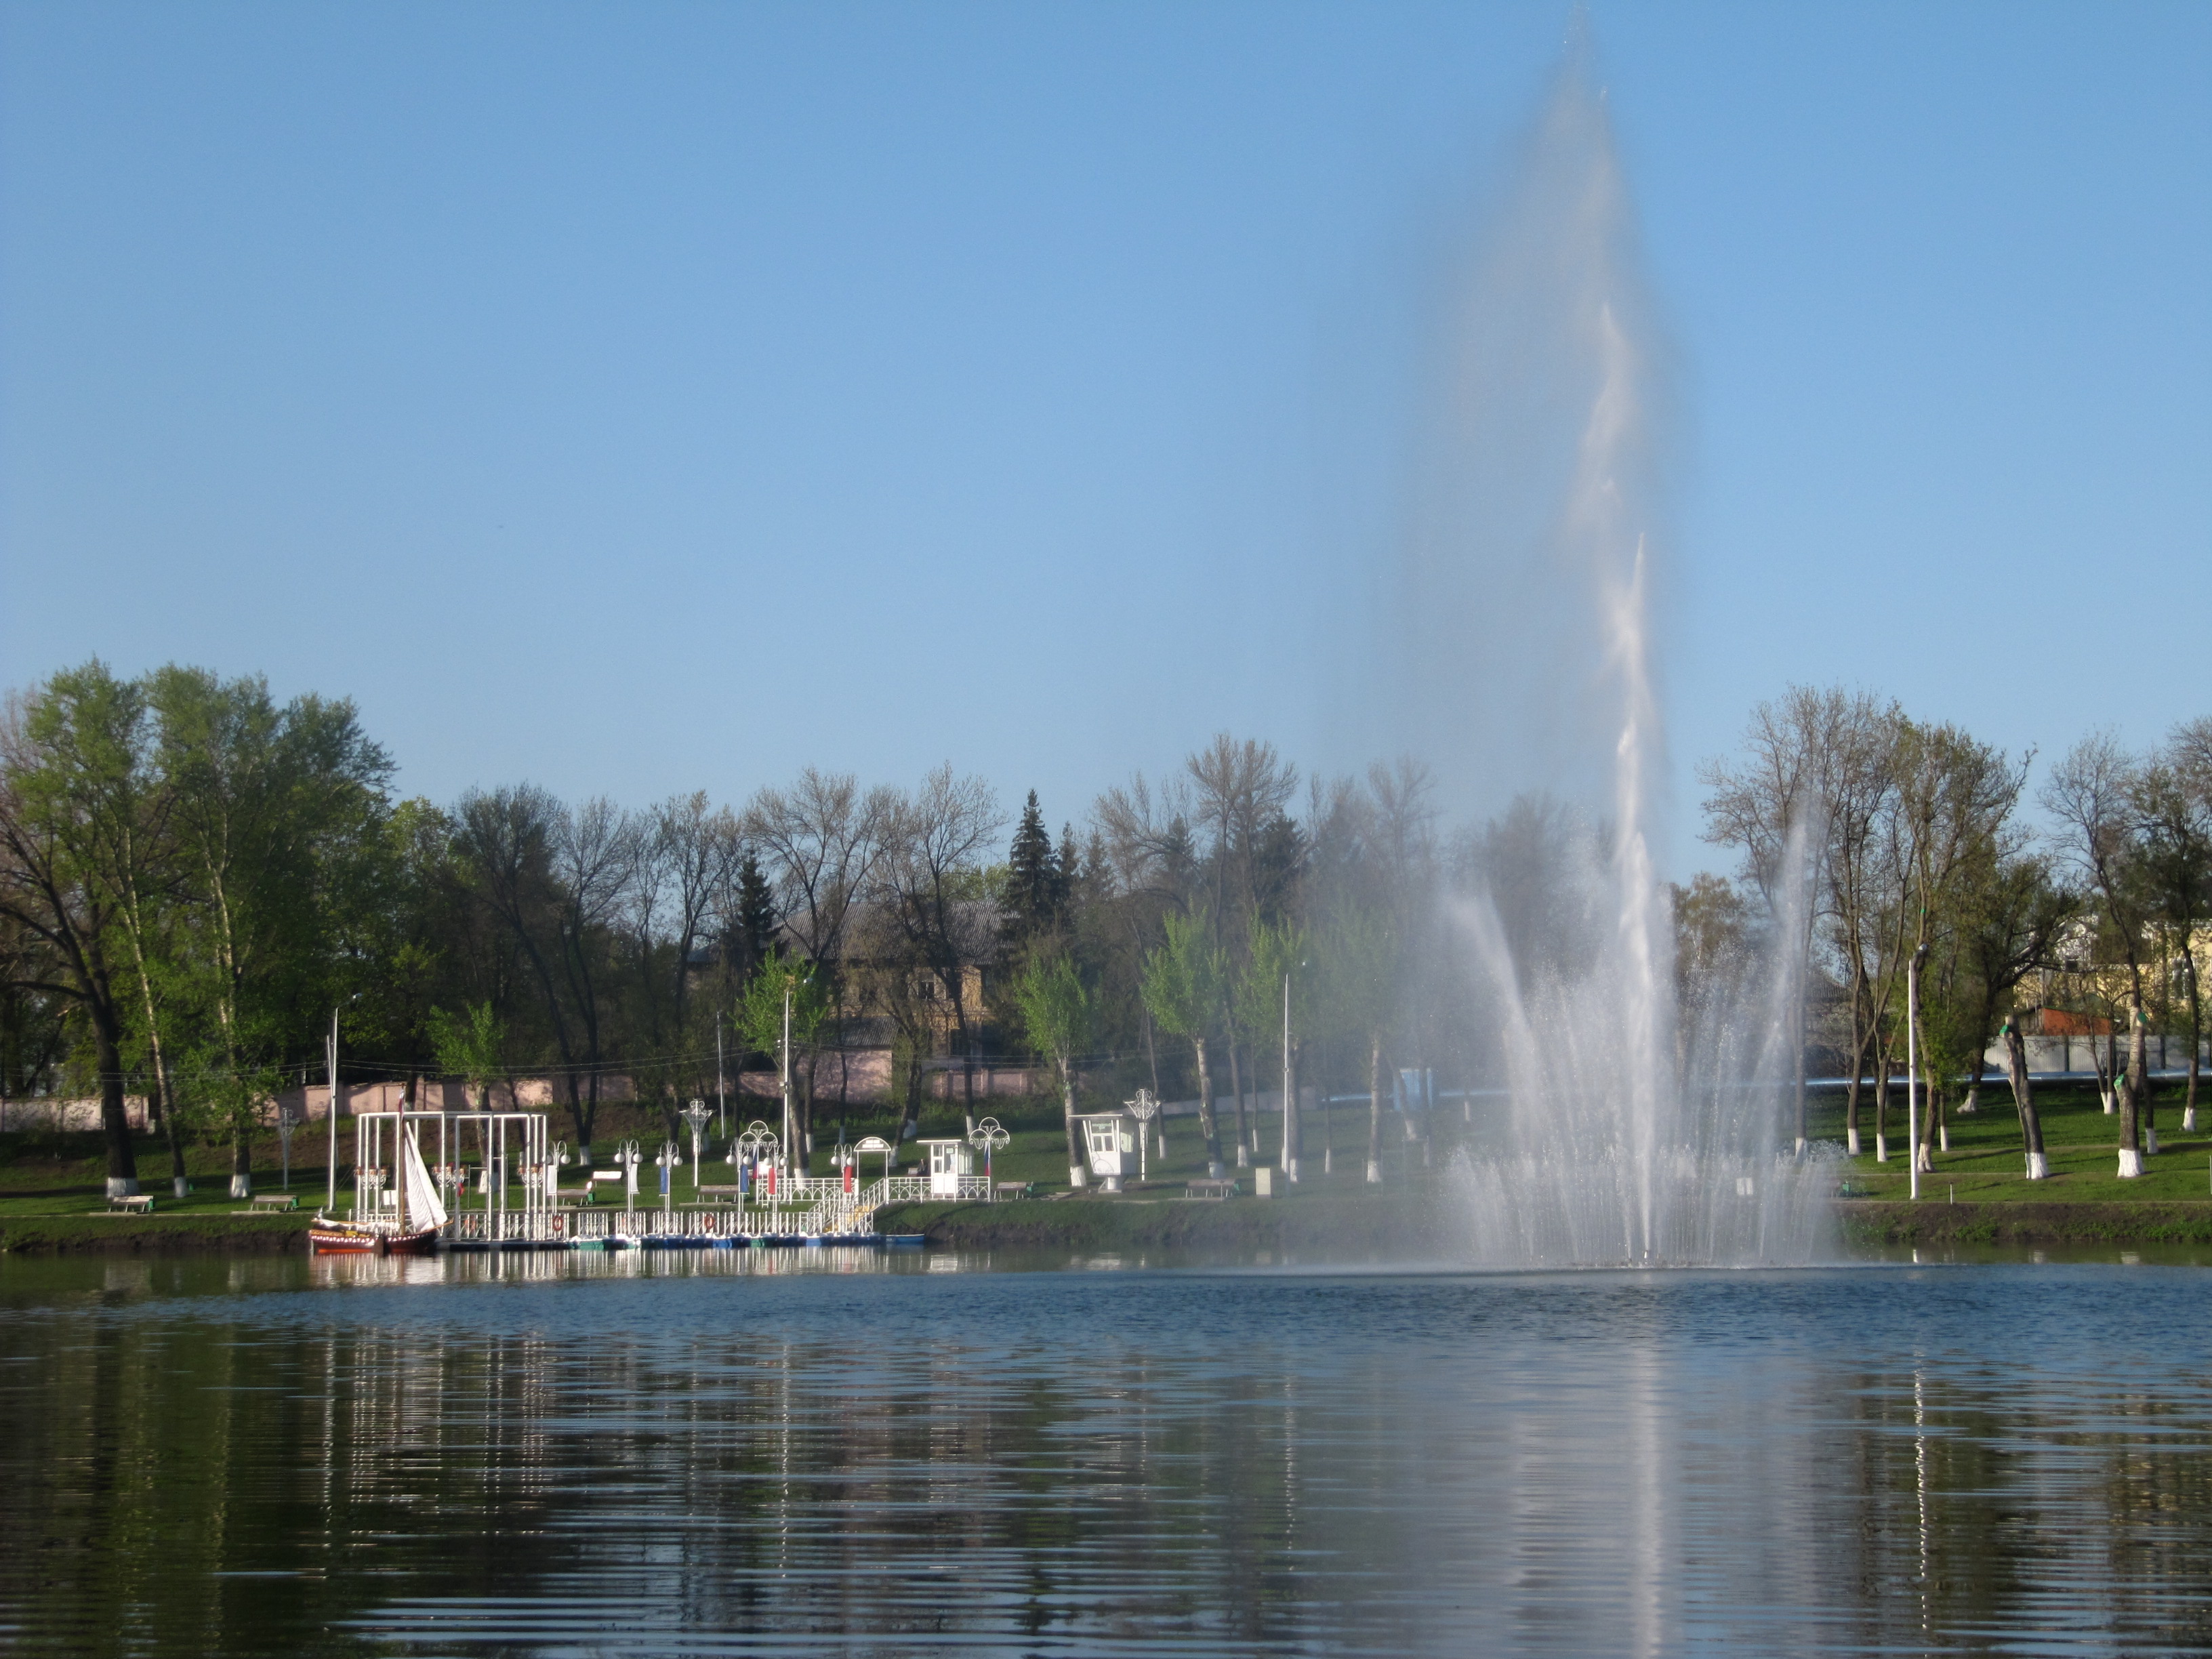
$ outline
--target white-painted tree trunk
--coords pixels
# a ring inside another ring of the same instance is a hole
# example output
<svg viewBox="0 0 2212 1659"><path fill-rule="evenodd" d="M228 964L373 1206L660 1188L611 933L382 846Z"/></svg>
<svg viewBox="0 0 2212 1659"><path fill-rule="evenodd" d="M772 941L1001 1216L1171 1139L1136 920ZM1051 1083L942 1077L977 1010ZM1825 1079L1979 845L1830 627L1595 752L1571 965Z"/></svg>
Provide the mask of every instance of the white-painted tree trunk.
<svg viewBox="0 0 2212 1659"><path fill-rule="evenodd" d="M2144 1132L2144 1145L2142 1150L2145 1156L2155 1156L2159 1152L2157 1133L2154 1127L2148 1127Z"/></svg>
<svg viewBox="0 0 2212 1659"><path fill-rule="evenodd" d="M1923 1173L1933 1173L1933 1161L1932 1150L1925 1142L1916 1142L1915 1155L1917 1169Z"/></svg>
<svg viewBox="0 0 2212 1659"><path fill-rule="evenodd" d="M1244 1169L1250 1167L1249 1147L1240 1139L1237 1147L1237 1168Z"/></svg>
<svg viewBox="0 0 2212 1659"><path fill-rule="evenodd" d="M1849 1155L1855 1158L1861 1155L1861 1139L1858 1128L1854 1125L1847 1128L1847 1151Z"/></svg>
<svg viewBox="0 0 2212 1659"><path fill-rule="evenodd" d="M1877 1130L1875 1138L1876 1161L1887 1163L1888 1157L1886 1134Z"/></svg>
<svg viewBox="0 0 2212 1659"><path fill-rule="evenodd" d="M2106 1115L2113 1115L2117 1109L2114 1092L2110 1090L2100 1090L2100 1096L2102 1112Z"/></svg>
<svg viewBox="0 0 2212 1659"><path fill-rule="evenodd" d="M1973 1115L1978 1112L1978 1085L1971 1085L1965 1098L1957 1109L1960 1115Z"/></svg>
<svg viewBox="0 0 2212 1659"><path fill-rule="evenodd" d="M2131 1149L2121 1149L2118 1153L2118 1177L2124 1179L2139 1177L2143 1174L2141 1152Z"/></svg>
<svg viewBox="0 0 2212 1659"><path fill-rule="evenodd" d="M2034 1181L2047 1179L2049 1172L2046 1155L2041 1152L2028 1152L2027 1156L2027 1180Z"/></svg>
<svg viewBox="0 0 2212 1659"><path fill-rule="evenodd" d="M1382 1179L1379 1162L1370 1159L1365 1165L1365 1184L1381 1184Z"/></svg>
<svg viewBox="0 0 2212 1659"><path fill-rule="evenodd" d="M2187 1106L2184 1110L2182 1126L2185 1133L2194 1133L2197 1128L2197 1109L2193 1106Z"/></svg>
<svg viewBox="0 0 2212 1659"><path fill-rule="evenodd" d="M1947 1121L1938 1126L1939 1149L1948 1154L1951 1149Z"/></svg>
<svg viewBox="0 0 2212 1659"><path fill-rule="evenodd" d="M249 1199L252 1194L252 1178L250 1175L242 1173L234 1173L230 1176L229 1194L233 1199Z"/></svg>
<svg viewBox="0 0 2212 1659"><path fill-rule="evenodd" d="M1079 1190L1086 1187L1086 1173L1083 1166L1073 1164L1070 1167L1070 1186L1072 1189Z"/></svg>

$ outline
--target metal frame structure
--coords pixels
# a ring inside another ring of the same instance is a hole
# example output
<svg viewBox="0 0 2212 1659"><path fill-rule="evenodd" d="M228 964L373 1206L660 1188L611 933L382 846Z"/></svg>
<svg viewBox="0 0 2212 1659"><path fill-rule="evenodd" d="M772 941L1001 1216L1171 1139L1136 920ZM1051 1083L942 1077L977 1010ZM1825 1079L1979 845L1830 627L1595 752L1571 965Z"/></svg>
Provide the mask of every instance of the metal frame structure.
<svg viewBox="0 0 2212 1659"><path fill-rule="evenodd" d="M448 1237L468 1236L465 1216L539 1217L550 1214L557 1205L557 1168L551 1157L547 1116L543 1113L405 1110L355 1114L355 1199L349 1217L356 1221L381 1220L391 1204L401 1136L412 1133L420 1147L423 1127L434 1123L438 1129L437 1157L430 1166L441 1190L448 1195ZM468 1210L460 1159L466 1129L474 1128L485 1175L481 1208ZM508 1190L515 1172L520 1172L523 1201L519 1209L509 1202ZM493 1227L494 1236L506 1236L504 1219ZM525 1236L538 1237L536 1228L528 1228Z"/></svg>

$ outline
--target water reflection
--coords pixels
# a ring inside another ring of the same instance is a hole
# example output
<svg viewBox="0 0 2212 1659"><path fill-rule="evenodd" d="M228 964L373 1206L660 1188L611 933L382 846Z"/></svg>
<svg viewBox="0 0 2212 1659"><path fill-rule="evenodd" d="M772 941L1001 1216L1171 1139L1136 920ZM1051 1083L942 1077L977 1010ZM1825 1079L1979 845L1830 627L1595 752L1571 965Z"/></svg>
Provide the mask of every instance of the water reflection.
<svg viewBox="0 0 2212 1659"><path fill-rule="evenodd" d="M2204 1277L2157 1267L1475 1278L938 1272L939 1257L817 1252L584 1253L226 1263L113 1262L2 1275L0 1628L21 1651L555 1653L994 1650L1443 1653L1916 1652L1949 1647L2161 1652L2212 1645L2201 1589L2212 1577L2212 1437Z"/></svg>

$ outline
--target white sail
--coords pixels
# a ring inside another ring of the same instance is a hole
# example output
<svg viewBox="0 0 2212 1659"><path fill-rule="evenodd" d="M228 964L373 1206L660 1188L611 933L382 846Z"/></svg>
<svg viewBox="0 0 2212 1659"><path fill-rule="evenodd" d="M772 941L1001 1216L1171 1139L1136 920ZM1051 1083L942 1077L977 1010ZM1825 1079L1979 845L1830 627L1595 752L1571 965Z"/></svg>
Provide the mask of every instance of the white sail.
<svg viewBox="0 0 2212 1659"><path fill-rule="evenodd" d="M402 1198L404 1224L410 1232L426 1228L444 1228L448 1218L435 1183L422 1157L416 1136L404 1133L400 1137L402 1151Z"/></svg>

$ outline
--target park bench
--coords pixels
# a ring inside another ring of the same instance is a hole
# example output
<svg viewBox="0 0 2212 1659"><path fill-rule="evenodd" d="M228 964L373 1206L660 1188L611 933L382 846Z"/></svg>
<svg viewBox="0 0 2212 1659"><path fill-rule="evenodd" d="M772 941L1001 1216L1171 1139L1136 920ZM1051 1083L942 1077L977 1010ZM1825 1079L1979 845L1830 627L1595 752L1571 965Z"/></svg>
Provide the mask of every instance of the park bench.
<svg viewBox="0 0 2212 1659"><path fill-rule="evenodd" d="M732 1184L702 1184L696 1188L696 1194L702 1198L738 1198L744 1195L743 1190L739 1186Z"/></svg>
<svg viewBox="0 0 2212 1659"><path fill-rule="evenodd" d="M297 1198L290 1193L253 1194L251 1199L252 1209L248 1212L258 1212L267 1211L294 1211L298 1207Z"/></svg>
<svg viewBox="0 0 2212 1659"><path fill-rule="evenodd" d="M995 1183L994 1192L995 1199L1024 1199L1030 1196L1034 1189L1034 1182L1022 1181L1001 1181Z"/></svg>
<svg viewBox="0 0 2212 1659"><path fill-rule="evenodd" d="M109 1212L150 1213L154 1211L154 1199L151 1194L141 1194L130 1195L111 1195L107 1200Z"/></svg>
<svg viewBox="0 0 2212 1659"><path fill-rule="evenodd" d="M1236 1195L1238 1189L1236 1180L1224 1178L1197 1178L1187 1182L1185 1194L1186 1199L1206 1199L1222 1200Z"/></svg>

